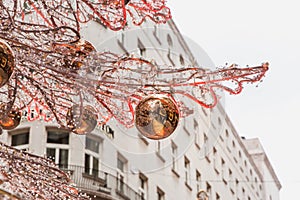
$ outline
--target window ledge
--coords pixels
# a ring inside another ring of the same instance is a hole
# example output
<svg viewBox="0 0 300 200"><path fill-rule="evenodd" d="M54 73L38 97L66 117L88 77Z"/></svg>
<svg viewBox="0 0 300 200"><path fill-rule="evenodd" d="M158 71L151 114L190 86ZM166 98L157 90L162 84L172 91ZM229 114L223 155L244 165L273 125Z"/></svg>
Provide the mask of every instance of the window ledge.
<svg viewBox="0 0 300 200"><path fill-rule="evenodd" d="M214 168L215 172L219 175L220 173L218 169L216 168Z"/></svg>
<svg viewBox="0 0 300 200"><path fill-rule="evenodd" d="M139 134L138 135L140 139L144 144L149 145L149 141L144 137Z"/></svg>
<svg viewBox="0 0 300 200"><path fill-rule="evenodd" d="M156 152L157 157L163 162L166 162L164 158L163 157L160 152Z"/></svg>
<svg viewBox="0 0 300 200"><path fill-rule="evenodd" d="M198 150L201 150L201 146L198 144L199 143L195 141L195 145Z"/></svg>
<svg viewBox="0 0 300 200"><path fill-rule="evenodd" d="M180 176L178 172L174 169L172 168L171 172L172 171L179 179Z"/></svg>
<svg viewBox="0 0 300 200"><path fill-rule="evenodd" d="M101 186L104 186L106 183L107 182L103 179L94 175L89 174L85 173L82 173L82 177L89 179L91 179L98 182Z"/></svg>
<svg viewBox="0 0 300 200"><path fill-rule="evenodd" d="M116 190L116 194L117 194L122 197L122 198L126 200L130 200L130 198L125 195L124 192L120 191L117 189Z"/></svg>
<svg viewBox="0 0 300 200"><path fill-rule="evenodd" d="M208 163L212 163L211 162L208 155L206 155L205 158L206 159Z"/></svg>
<svg viewBox="0 0 300 200"><path fill-rule="evenodd" d="M191 191L192 191L192 187L190 185L190 183L189 185L186 181L185 183L186 187Z"/></svg>

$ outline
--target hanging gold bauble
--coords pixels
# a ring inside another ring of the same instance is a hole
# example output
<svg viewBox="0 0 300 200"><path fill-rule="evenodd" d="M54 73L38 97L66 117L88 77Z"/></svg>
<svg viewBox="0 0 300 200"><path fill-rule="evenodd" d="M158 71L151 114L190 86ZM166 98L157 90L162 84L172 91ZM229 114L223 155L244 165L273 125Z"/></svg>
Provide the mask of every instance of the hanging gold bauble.
<svg viewBox="0 0 300 200"><path fill-rule="evenodd" d="M96 52L96 48L89 42L83 39L80 39L79 41L71 45L74 45L75 55L76 58L72 63L72 68L75 69L80 69L83 63L80 60L85 58L92 52ZM77 58L79 59L78 61Z"/></svg>
<svg viewBox="0 0 300 200"><path fill-rule="evenodd" d="M67 125L72 131L73 132L77 134L87 134L93 131L97 124L97 119L96 110L91 106L86 106L82 107L82 111L80 105L74 105L68 110L67 117Z"/></svg>
<svg viewBox="0 0 300 200"><path fill-rule="evenodd" d="M11 110L11 111L1 113L0 118L0 126L5 130L11 130L15 128L20 124L21 118L21 112L19 112L15 110ZM2 109L1 110L2 112Z"/></svg>
<svg viewBox="0 0 300 200"><path fill-rule="evenodd" d="M179 118L179 111L177 107L173 101L168 96L162 95L153 96L146 98L139 102L136 108L135 113L135 124L137 128L141 133L141 134L150 139L162 139L167 137L171 135L175 130L178 124Z"/></svg>
<svg viewBox="0 0 300 200"><path fill-rule="evenodd" d="M13 52L9 45L4 41L0 39L0 87L1 87L6 84L13 72L15 65Z"/></svg>

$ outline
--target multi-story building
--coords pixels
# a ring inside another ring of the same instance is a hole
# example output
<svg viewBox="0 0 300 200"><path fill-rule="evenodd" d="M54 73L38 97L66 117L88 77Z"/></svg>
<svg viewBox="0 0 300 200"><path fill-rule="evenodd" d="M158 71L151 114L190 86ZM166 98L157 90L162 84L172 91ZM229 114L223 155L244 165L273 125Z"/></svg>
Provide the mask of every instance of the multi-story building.
<svg viewBox="0 0 300 200"><path fill-rule="evenodd" d="M97 127L92 133L85 135L78 135L59 129L55 123L48 123L41 121L28 122L24 117L20 126L13 131L4 131L0 139L4 142L17 148L22 149L38 155L46 156L51 159L62 169L68 171L72 179L82 191L88 193L93 199L122 199L175 200L179 199L196 200L199 190L207 193L210 200L279 200L280 183L261 145L257 139L244 139L239 136L223 108L222 104L218 104L214 109L206 109L186 99L182 99L190 108L191 113L188 117L181 119L179 126L173 135L163 140L150 140L139 134L136 128L126 128L116 123L113 119L106 125ZM94 44L98 51L109 51L120 54L139 56L149 60L153 59L157 65L167 65L171 67L176 65L189 66L187 65L213 66L212 62L203 50L194 46L190 48L185 39L180 33L172 20L162 25L155 25L148 21L142 27L130 27L122 32L112 32L96 21L90 22L82 31L85 38Z"/></svg>

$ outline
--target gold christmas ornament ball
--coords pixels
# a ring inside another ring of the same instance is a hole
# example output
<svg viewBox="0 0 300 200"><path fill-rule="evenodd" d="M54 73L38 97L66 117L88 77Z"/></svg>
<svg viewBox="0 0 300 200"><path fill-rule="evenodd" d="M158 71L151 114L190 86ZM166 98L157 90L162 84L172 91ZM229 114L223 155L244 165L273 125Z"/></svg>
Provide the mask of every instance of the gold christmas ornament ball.
<svg viewBox="0 0 300 200"><path fill-rule="evenodd" d="M74 60L72 64L72 67L75 69L80 69L83 63L80 60L80 59L84 59L92 52L96 52L96 48L89 42L83 39L80 39L79 41L74 44L74 48L76 56L79 60Z"/></svg>
<svg viewBox="0 0 300 200"><path fill-rule="evenodd" d="M135 113L135 124L140 133L149 139L153 139L157 140L165 138L171 135L175 130L178 124L179 118L179 111L176 105L172 99L167 96L162 95L155 95L157 96L152 96L144 99L140 101L136 108Z"/></svg>
<svg viewBox="0 0 300 200"><path fill-rule="evenodd" d="M9 45L4 41L0 39L0 87L1 87L7 83L13 72L15 65L13 52Z"/></svg>
<svg viewBox="0 0 300 200"><path fill-rule="evenodd" d="M86 55L92 52L96 51L96 49L89 41L82 39L79 40L79 41L75 43L76 54L77 53L81 55Z"/></svg>
<svg viewBox="0 0 300 200"><path fill-rule="evenodd" d="M97 119L96 110L91 106L86 106L82 107L82 111L80 105L74 105L68 110L67 117L67 125L74 133L82 135L83 134L87 134L93 131L97 124Z"/></svg>
<svg viewBox="0 0 300 200"><path fill-rule="evenodd" d="M15 110L10 110L12 111L5 112L0 115L0 126L5 130L11 130L15 128L20 124L21 118L21 112L19 112Z"/></svg>

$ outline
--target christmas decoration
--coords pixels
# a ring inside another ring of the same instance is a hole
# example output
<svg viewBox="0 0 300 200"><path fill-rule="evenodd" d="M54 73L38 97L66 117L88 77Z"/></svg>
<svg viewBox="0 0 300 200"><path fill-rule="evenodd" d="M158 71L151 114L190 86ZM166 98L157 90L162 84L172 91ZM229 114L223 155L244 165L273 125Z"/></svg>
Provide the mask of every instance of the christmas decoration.
<svg viewBox="0 0 300 200"><path fill-rule="evenodd" d="M79 32L81 24L98 17L110 28L118 31L126 21L125 14L120 15L121 10L125 11L127 7L134 7L140 19L135 18L131 10L127 10L133 19L133 23L138 25L148 16L157 23L164 22L169 18L168 11L163 0L132 0L128 2L123 0L107 1L60 1L2 0L0 4L0 56L1 60L0 81L0 99L2 103L0 119L0 124L3 129L11 129L17 126L21 117L26 117L30 121L41 119L56 122L60 127L78 134L85 134L91 132L97 124L104 124L112 118L126 127L132 127L135 122L135 114L137 127L146 136L152 138L163 138L172 133L176 127L178 118L187 116L186 105L181 101L181 97L186 97L207 108L213 108L219 100L216 90L221 89L233 94L241 93L244 83L252 83L260 81L268 69L268 63L255 67L240 68L234 65L213 71L207 70L199 66L172 66L158 65L144 59L119 55L109 52L98 52L90 42L83 40ZM175 113L176 121L160 121L151 115L152 129L142 127L140 112L135 113L135 107L144 109L143 102L147 104L147 99L156 95L166 95L163 99L156 99L165 110L168 117Z"/></svg>

